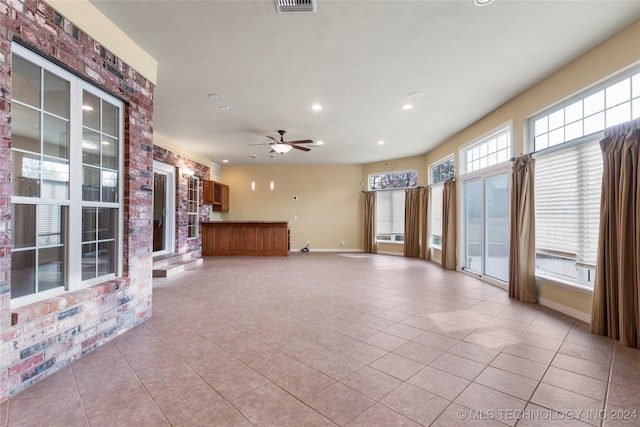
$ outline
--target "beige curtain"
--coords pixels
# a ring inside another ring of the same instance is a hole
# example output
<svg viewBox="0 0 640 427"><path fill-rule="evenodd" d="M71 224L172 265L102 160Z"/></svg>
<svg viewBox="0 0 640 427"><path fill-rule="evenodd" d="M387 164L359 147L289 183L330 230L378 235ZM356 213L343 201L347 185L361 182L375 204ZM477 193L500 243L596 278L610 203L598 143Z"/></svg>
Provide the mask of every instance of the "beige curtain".
<svg viewBox="0 0 640 427"><path fill-rule="evenodd" d="M420 190L416 188L409 188L405 190L405 204L404 227L404 256L409 257L420 257L420 232L419 228L420 224L419 220L420 218Z"/></svg>
<svg viewBox="0 0 640 427"><path fill-rule="evenodd" d="M430 260L429 242L428 240L429 236L428 231L430 212L429 207L430 203L431 187L425 187L420 190L421 204L421 216L420 220L421 224L421 237L420 258L426 260Z"/></svg>
<svg viewBox="0 0 640 427"><path fill-rule="evenodd" d="M603 155L603 172L598 252L592 311L591 331L595 334L608 336L615 339L620 339L621 344L631 347L640 348L640 186L638 182L639 174L640 121L635 121L608 130L600 143Z"/></svg>
<svg viewBox="0 0 640 427"><path fill-rule="evenodd" d="M372 191L364 192L364 253L376 253L375 226L376 198L376 192Z"/></svg>
<svg viewBox="0 0 640 427"><path fill-rule="evenodd" d="M509 297L528 303L536 303L536 289L534 261L535 257L534 198L533 194L534 188L534 161L528 153L515 159L512 169L512 179L510 201L509 285Z"/></svg>
<svg viewBox="0 0 640 427"><path fill-rule="evenodd" d="M449 179L444 183L443 194L442 239L442 267L446 269L456 270L456 243L457 239L456 228L456 187L454 179Z"/></svg>

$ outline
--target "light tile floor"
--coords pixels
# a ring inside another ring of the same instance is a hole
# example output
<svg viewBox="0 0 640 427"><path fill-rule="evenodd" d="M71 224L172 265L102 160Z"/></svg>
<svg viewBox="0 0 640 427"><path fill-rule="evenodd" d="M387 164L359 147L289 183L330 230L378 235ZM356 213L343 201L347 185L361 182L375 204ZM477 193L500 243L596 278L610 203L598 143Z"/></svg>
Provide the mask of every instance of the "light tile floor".
<svg viewBox="0 0 640 427"><path fill-rule="evenodd" d="M435 426L640 425L640 352L588 333L588 325L543 307L511 301L505 291L458 272L445 271L433 263L399 257L362 254L295 253L285 258L206 258L203 266L171 279L154 279L153 318L0 405L0 424L14 426L334 426Z"/></svg>

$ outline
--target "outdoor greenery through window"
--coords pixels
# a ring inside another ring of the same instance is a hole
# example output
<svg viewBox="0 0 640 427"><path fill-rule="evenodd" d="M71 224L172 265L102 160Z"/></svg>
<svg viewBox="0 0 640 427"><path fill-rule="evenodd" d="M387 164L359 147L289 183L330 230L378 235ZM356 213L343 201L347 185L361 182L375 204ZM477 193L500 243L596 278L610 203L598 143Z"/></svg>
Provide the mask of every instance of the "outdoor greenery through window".
<svg viewBox="0 0 640 427"><path fill-rule="evenodd" d="M21 304L85 286L115 276L118 271L121 235L121 193L120 188L123 103L17 44L13 44L12 67L13 88L12 99L12 196L12 218L11 297Z"/></svg>
<svg viewBox="0 0 640 427"><path fill-rule="evenodd" d="M370 175L369 180L369 189L377 191L376 202L376 240L380 242L396 242L400 243L404 241L404 221L405 199L405 188L417 187L417 170L405 171Z"/></svg>
<svg viewBox="0 0 640 427"><path fill-rule="evenodd" d="M444 181L455 177L455 157L450 158L435 164L430 167L431 190L430 213L431 228L430 237L430 246L440 248L442 243L443 193Z"/></svg>
<svg viewBox="0 0 640 427"><path fill-rule="evenodd" d="M531 121L532 125L533 143L534 151L538 151L602 131L606 128L640 118L640 72L636 69L631 72L621 76L575 98L562 105L544 113L536 117Z"/></svg>

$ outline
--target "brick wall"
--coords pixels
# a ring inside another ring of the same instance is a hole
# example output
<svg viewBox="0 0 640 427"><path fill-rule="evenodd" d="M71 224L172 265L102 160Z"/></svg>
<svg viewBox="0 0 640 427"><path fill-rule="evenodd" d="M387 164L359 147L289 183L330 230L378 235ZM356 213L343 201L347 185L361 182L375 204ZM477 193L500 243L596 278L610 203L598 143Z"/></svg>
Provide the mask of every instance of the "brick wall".
<svg viewBox="0 0 640 427"><path fill-rule="evenodd" d="M44 2L37 0L0 0L0 401L4 400L148 318L151 314L153 146L152 137L153 85ZM10 308L11 253L11 163L10 158L11 136L11 42L16 37L51 60L59 62L91 82L125 101L124 233L124 277L14 310Z"/></svg>
<svg viewBox="0 0 640 427"><path fill-rule="evenodd" d="M177 168L176 179L176 210L175 214L176 220L176 251L181 252L193 252L195 256L200 257L202 248L201 229L198 234L198 239L187 240L188 232L187 228L188 222L187 214L188 208L188 179L182 174L185 169L193 171L195 176L200 179L199 190L199 198L198 205L200 208L200 219L209 219L209 211L203 204L203 180L208 180L210 175L210 168L183 156L169 151L159 146L154 146L154 160L168 164Z"/></svg>

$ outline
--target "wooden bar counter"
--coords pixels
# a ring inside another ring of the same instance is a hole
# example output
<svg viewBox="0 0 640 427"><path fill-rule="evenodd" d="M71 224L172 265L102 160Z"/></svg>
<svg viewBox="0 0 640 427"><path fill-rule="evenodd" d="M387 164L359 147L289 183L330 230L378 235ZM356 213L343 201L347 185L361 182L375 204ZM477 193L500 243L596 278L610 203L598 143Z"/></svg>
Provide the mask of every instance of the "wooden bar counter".
<svg viewBox="0 0 640 427"><path fill-rule="evenodd" d="M289 229L287 221L202 221L202 234L203 256L287 256L289 249Z"/></svg>

